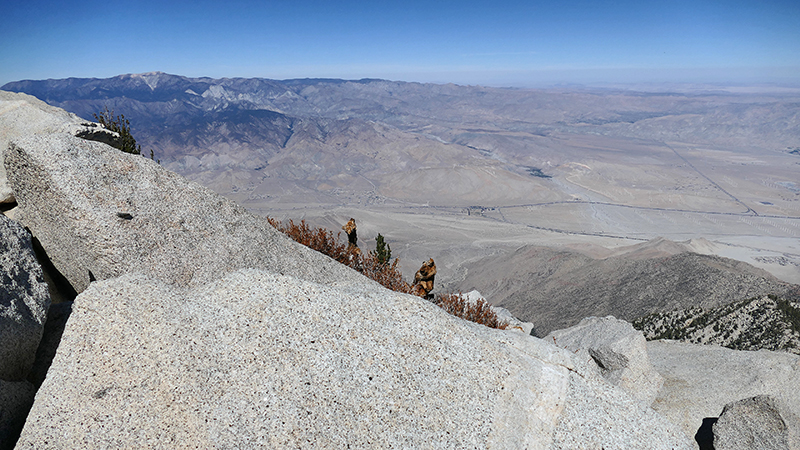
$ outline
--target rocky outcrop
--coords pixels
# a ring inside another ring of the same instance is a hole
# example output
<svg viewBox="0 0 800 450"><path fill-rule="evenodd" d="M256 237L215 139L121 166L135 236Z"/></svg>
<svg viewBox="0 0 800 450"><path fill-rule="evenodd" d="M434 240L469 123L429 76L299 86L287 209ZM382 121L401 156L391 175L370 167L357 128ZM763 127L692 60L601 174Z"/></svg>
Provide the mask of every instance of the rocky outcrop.
<svg viewBox="0 0 800 450"><path fill-rule="evenodd" d="M188 442L201 447L338 448L600 448L689 449L692 444L676 427L596 375L574 364L569 352L529 336L490 329L449 316L428 301L378 288L367 291L332 287L256 270L240 270L203 286L179 289L136 273L93 284L77 298L59 350L25 426L17 448L71 448L77 441L85 448L170 446Z"/></svg>
<svg viewBox="0 0 800 450"><path fill-rule="evenodd" d="M88 139L113 144L119 139L119 135L95 123L89 122L73 114L47 104L30 95L19 93L0 91L0 162L10 141L19 137L35 134L61 132ZM13 203L15 199L12 187L8 184L5 166L0 163L0 204L7 203Z"/></svg>
<svg viewBox="0 0 800 450"><path fill-rule="evenodd" d="M0 214L0 276L3 280L0 284L0 380L15 381L24 380L31 368L40 341L50 299L47 286L43 278L41 267L37 261L32 246L30 234L17 223Z"/></svg>
<svg viewBox="0 0 800 450"><path fill-rule="evenodd" d="M577 353L584 359L593 363L605 379L625 390L648 405L652 404L663 383L663 378L652 368L647 351L646 341L641 332L634 329L630 323L609 316L604 318L591 317L583 320L576 326L563 330L552 332L544 339L548 342L552 340L555 345Z"/></svg>
<svg viewBox="0 0 800 450"><path fill-rule="evenodd" d="M800 417L800 356L782 352L762 351L738 351L712 345L700 345L667 341L650 341L647 345L650 361L665 380L652 407L668 419L682 427L689 436L696 436L703 426L703 421L709 422L719 417L726 405L739 400L761 395L768 395L786 407L787 416Z"/></svg>
<svg viewBox="0 0 800 450"><path fill-rule="evenodd" d="M786 300L770 295L736 302L714 308L706 309L697 307L686 309L652 314L634 321L633 325L642 331L647 339L671 339L700 344L715 344L738 350L780 350L800 354L800 303Z"/></svg>
<svg viewBox="0 0 800 450"><path fill-rule="evenodd" d="M786 421L783 416L789 412L783 410L774 399L768 396L761 395L731 403L725 406L717 422L713 425L714 441L714 450L747 450L751 449L770 450L787 450L800 448L800 430L796 429L790 430L789 427L797 427L798 423L796 417Z"/></svg>
<svg viewBox="0 0 800 450"><path fill-rule="evenodd" d="M4 157L9 179L17 195L19 220L38 238L54 265L66 278L78 293L86 289L90 281L116 277L128 272L141 271L168 283L183 286L195 286L217 279L230 271L242 268L261 268L313 281L338 285L352 284L363 278L353 271L314 251L295 243L277 231L264 220L232 202L163 168L149 159L124 153L100 143L79 139L67 134L31 135L13 141Z"/></svg>
<svg viewBox="0 0 800 450"><path fill-rule="evenodd" d="M420 268L415 274L414 281L412 285L412 292L416 295L424 298L428 297L434 287L434 283L436 272L436 266L433 259L431 257L429 260L424 262Z"/></svg>
<svg viewBox="0 0 800 450"><path fill-rule="evenodd" d="M673 444L675 449L695 448L690 439L643 402L635 399L621 389L608 389L608 384L597 372L595 365L579 357L573 357L574 365L570 373L570 389L566 400L564 412L559 420L559 425L554 433L552 450L640 449L672 448ZM619 429L634 430L638 427L643 427L632 434L627 432L619 433Z"/></svg>

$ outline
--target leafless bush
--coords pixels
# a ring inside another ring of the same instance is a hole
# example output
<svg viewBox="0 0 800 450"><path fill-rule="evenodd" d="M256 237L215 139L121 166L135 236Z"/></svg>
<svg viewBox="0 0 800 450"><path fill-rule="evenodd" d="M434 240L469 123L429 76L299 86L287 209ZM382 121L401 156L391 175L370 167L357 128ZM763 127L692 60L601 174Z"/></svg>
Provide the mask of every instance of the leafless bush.
<svg viewBox="0 0 800 450"><path fill-rule="evenodd" d="M268 222L274 227L296 241L358 271L387 288L394 291L405 293L411 293L411 286L403 280L402 274L397 267L398 263L397 258L390 262L381 261L377 253L370 252L364 254L356 248L339 242L340 233L335 234L323 228L310 227L303 219L299 224L289 219L287 224L268 217Z"/></svg>
<svg viewBox="0 0 800 450"><path fill-rule="evenodd" d="M403 293L412 293L412 286L403 280L402 274L397 267L398 259L388 262L381 259L376 251L363 254L357 247L349 246L339 242L340 233L335 234L323 228L310 227L303 219L299 224L289 219L287 224L268 217L268 221L271 225L297 242L322 253L341 263L354 269L391 290ZM480 299L475 302L471 302L460 294L442 294L435 297L434 303L450 314L468 320L493 328L505 329L508 325L505 321L501 321L488 303Z"/></svg>
<svg viewBox="0 0 800 450"><path fill-rule="evenodd" d="M499 319L490 305L482 299L478 299L474 302L472 302L461 294L451 294L441 294L435 297L434 303L450 314L461 318L493 328L502 329L507 329L508 323Z"/></svg>

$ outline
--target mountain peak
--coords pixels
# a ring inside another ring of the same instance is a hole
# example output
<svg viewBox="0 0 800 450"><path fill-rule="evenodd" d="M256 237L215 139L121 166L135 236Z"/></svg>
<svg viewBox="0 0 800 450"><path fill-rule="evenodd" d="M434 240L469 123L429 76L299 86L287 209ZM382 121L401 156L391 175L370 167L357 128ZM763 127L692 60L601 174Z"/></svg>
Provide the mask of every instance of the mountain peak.
<svg viewBox="0 0 800 450"><path fill-rule="evenodd" d="M131 74L127 76L133 79L140 79L153 91L157 88L162 81L166 79L181 78L180 76L167 74L163 72L157 71L148 72L137 74Z"/></svg>

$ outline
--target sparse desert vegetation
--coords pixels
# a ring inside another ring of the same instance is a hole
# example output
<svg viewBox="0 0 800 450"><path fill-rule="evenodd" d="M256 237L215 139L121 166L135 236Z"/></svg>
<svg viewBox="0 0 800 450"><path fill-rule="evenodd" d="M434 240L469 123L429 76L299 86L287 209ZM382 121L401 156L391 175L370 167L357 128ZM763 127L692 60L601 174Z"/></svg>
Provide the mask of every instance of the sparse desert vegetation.
<svg viewBox="0 0 800 450"><path fill-rule="evenodd" d="M101 112L92 114L96 121L106 128L120 135L120 141L114 146L124 152L139 155L141 154L141 147L133 136L130 131L130 122L122 113L115 116L113 110L109 110L107 106ZM151 149L151 158L153 158L153 153Z"/></svg>
<svg viewBox="0 0 800 450"><path fill-rule="evenodd" d="M771 294L765 296L752 298L727 304L714 308L703 308L697 307L648 315L633 321L634 327L642 331L648 340L666 339L677 340L700 344L715 344L738 350L756 350L763 349L784 351L800 354L800 304Z"/></svg>
<svg viewBox="0 0 800 450"><path fill-rule="evenodd" d="M500 320L492 309L490 304L480 299L472 302L460 293L448 293L434 296L434 303L447 312L453 315L491 328L504 329L509 325L505 322Z"/></svg>
<svg viewBox="0 0 800 450"><path fill-rule="evenodd" d="M391 259L391 248L380 233L376 238L376 248L365 254L357 247L340 242L340 234L323 228L310 226L304 219L297 223L290 219L285 223L267 216L267 221L274 227L297 242L323 254L358 271L367 277L394 291L409 294L413 293L413 286L405 281L398 267L398 259ZM508 324L500 320L487 302L480 300L472 301L460 294L447 293L434 296L433 303L452 315L492 328L505 329Z"/></svg>

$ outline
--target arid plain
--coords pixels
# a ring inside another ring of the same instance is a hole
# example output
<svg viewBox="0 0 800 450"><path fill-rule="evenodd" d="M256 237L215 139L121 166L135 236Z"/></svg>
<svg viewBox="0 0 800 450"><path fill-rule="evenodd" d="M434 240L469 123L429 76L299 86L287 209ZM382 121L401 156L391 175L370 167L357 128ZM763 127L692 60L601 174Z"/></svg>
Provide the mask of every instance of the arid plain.
<svg viewBox="0 0 800 450"><path fill-rule="evenodd" d="M618 253L621 248L660 237L686 244L691 251L737 259L764 269L786 282L800 283L800 155L751 147L742 148L569 133L540 136L486 132L482 139L496 141L512 141L521 149L546 150L548 157L539 167L549 178L515 173L494 165L467 164L418 170L393 177L378 188L358 194L341 188L331 190L316 202L308 202L308 192L290 188L265 200L230 192L227 193L258 213L284 219L302 219L336 231L352 216L358 221L362 245L367 248L377 233L386 236L405 273L413 273L420 262L432 256L440 267L440 282L448 289L470 289L462 283L464 263L529 245L566 247L600 259Z"/></svg>

